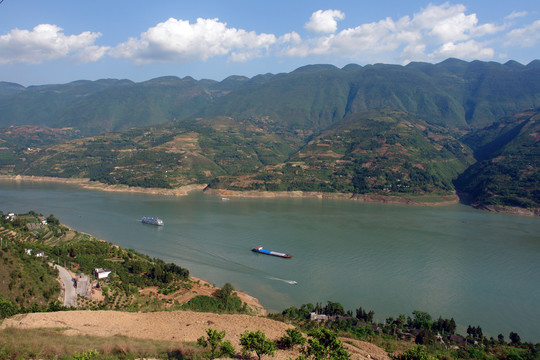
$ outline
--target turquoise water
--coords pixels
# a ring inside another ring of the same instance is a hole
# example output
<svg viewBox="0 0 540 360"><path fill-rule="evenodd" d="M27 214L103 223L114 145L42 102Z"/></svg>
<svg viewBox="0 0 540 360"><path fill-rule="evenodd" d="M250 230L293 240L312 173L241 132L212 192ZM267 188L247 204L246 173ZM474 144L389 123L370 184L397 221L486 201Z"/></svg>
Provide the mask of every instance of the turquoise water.
<svg viewBox="0 0 540 360"><path fill-rule="evenodd" d="M483 212L459 204L439 207L417 207L402 205L375 204L340 200L298 199L232 199L226 201L202 193L179 198L93 191L60 184L19 182L2 180L0 184L0 210L19 212L36 211L48 215L52 213L67 225L127 248L131 248L188 268L192 274L219 285L228 282L258 298L270 310L279 311L292 305L320 302L335 301L354 311L358 307L375 311L375 320L383 322L388 316L409 315L415 310L426 311L434 317L454 317L462 332L468 325L481 326L485 334L496 337L500 332L507 338L510 331L517 332L523 340L540 341L540 249L540 219ZM252 253L250 249L257 245L293 255L293 259L284 259ZM139 223L141 216L157 216L164 220L166 226L158 227ZM289 285L288 280L295 280L298 285Z"/></svg>

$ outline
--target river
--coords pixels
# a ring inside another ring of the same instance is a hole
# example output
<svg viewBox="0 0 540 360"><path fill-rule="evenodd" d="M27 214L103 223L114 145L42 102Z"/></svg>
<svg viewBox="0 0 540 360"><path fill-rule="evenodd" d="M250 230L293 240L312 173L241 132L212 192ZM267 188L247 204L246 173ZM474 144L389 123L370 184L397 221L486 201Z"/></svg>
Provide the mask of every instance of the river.
<svg viewBox="0 0 540 360"><path fill-rule="evenodd" d="M226 282L258 298L267 309L276 312L293 305L330 301L339 302L347 309L354 310L359 307L375 311L375 320L382 322L389 316L411 315L414 310L426 311L434 317L454 317L462 334L468 325L482 327L484 334L495 337L501 332L507 339L510 331L517 332L524 341L540 342L540 224L539 218L483 212L460 204L431 207L370 203L342 200L300 199L223 199L199 193L183 197L173 197L88 190L65 184L24 182L0 180L0 211L21 213L33 210L47 216L51 213L69 226L126 248L131 248L189 269L191 274L221 286ZM291 260L252 253L251 248L260 245L268 249L292 254ZM166 223L163 227L141 224L141 216L158 216Z"/></svg>

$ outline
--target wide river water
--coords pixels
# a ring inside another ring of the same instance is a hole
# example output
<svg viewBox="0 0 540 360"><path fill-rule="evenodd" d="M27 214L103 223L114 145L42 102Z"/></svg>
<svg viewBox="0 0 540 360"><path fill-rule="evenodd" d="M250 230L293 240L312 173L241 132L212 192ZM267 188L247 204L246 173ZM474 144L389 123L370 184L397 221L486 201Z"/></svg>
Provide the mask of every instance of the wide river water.
<svg viewBox="0 0 540 360"><path fill-rule="evenodd" d="M524 341L540 342L540 218L489 213L458 204L434 207L381 204L339 200L301 199L226 199L198 193L183 197L172 197L87 190L64 184L23 182L0 180L0 211L21 213L33 210L47 216L52 213L64 224L126 248L133 249L189 269L191 274L221 286L226 282L256 297L271 311L280 311L289 306L328 301L340 302L347 309L354 310L359 307L375 311L375 320L382 322L389 316L411 315L414 310L426 311L434 317L454 317L462 334L468 325L482 327L484 334L495 337L501 332L507 339L510 331L517 332ZM291 260L252 253L251 248L260 245L268 249L292 254ZM140 223L141 216L158 216L166 225L159 227ZM288 284L292 279L297 285Z"/></svg>

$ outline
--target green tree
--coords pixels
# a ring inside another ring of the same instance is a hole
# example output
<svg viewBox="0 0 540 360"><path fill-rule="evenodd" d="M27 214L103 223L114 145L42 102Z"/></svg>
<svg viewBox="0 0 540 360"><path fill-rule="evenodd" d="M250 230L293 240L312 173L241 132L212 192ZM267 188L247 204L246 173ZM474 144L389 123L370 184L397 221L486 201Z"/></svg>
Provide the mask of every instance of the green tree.
<svg viewBox="0 0 540 360"><path fill-rule="evenodd" d="M220 310L227 312L247 312L247 305L243 305L241 300L234 291L234 287L229 283L226 283L223 287L215 292L215 299L218 300Z"/></svg>
<svg viewBox="0 0 540 360"><path fill-rule="evenodd" d="M513 345L519 344L521 340L519 335L518 334L514 332L510 332L509 336L510 340Z"/></svg>
<svg viewBox="0 0 540 360"><path fill-rule="evenodd" d="M431 315L426 312L416 310L414 311L413 312L414 318L412 322L413 327L417 329L430 329L432 324L432 319Z"/></svg>
<svg viewBox="0 0 540 360"><path fill-rule="evenodd" d="M430 358L424 346L417 346L407 350L406 352L398 356L394 357L394 359L399 360L429 360Z"/></svg>
<svg viewBox="0 0 540 360"><path fill-rule="evenodd" d="M436 323L433 324L433 328L443 334L453 334L455 331L456 326L455 321L452 317L450 320L439 317Z"/></svg>
<svg viewBox="0 0 540 360"><path fill-rule="evenodd" d="M374 315L374 311L371 311L367 312L361 307L360 307L356 309L356 318L362 321L364 321L368 323L371 323L373 320Z"/></svg>
<svg viewBox="0 0 540 360"><path fill-rule="evenodd" d="M469 325L467 329L467 334L474 340L480 340L480 342L483 338L483 334L482 330L480 326L476 327L472 327Z"/></svg>
<svg viewBox="0 0 540 360"><path fill-rule="evenodd" d="M206 329L207 337L200 337L197 341L198 344L203 347L209 347L210 351L207 355L209 359L212 359L226 356L229 357L233 355L235 351L233 345L228 341L223 341L225 335L225 331L220 332L215 329L210 328Z"/></svg>
<svg viewBox="0 0 540 360"><path fill-rule="evenodd" d="M296 328L291 328L284 331L287 333L280 339L279 343L282 348L290 349L296 345L300 345L302 346L305 344L306 340L300 331Z"/></svg>
<svg viewBox="0 0 540 360"><path fill-rule="evenodd" d="M256 353L260 360L262 355L269 355L274 356L275 346L274 342L266 338L266 335L260 330L250 332L246 330L240 337L240 343L242 346L242 352L244 356L248 356L252 351Z"/></svg>
<svg viewBox="0 0 540 360"><path fill-rule="evenodd" d="M53 214L50 214L46 219L48 224L55 225L59 225L60 222L59 221Z"/></svg>
<svg viewBox="0 0 540 360"><path fill-rule="evenodd" d="M215 295L218 299L222 299L221 300L225 305L229 302L231 297L233 296L234 288L230 283L226 283L221 289L216 290Z"/></svg>
<svg viewBox="0 0 540 360"><path fill-rule="evenodd" d="M0 294L0 319L6 318L15 315L18 311L17 306L8 300L4 299Z"/></svg>
<svg viewBox="0 0 540 360"><path fill-rule="evenodd" d="M423 345L433 344L435 341L435 334L429 329L422 329L415 338L415 342L418 344L425 344Z"/></svg>
<svg viewBox="0 0 540 360"><path fill-rule="evenodd" d="M324 309L324 314L328 315L329 316L341 316L345 315L345 312L343 307L341 303L329 301L328 302Z"/></svg>
<svg viewBox="0 0 540 360"><path fill-rule="evenodd" d="M325 328L317 328L309 334L312 337L308 339L308 346L303 350L304 356L299 357L299 359L322 359L345 360L350 360L350 354L345 349L342 342L338 338L337 333Z"/></svg>

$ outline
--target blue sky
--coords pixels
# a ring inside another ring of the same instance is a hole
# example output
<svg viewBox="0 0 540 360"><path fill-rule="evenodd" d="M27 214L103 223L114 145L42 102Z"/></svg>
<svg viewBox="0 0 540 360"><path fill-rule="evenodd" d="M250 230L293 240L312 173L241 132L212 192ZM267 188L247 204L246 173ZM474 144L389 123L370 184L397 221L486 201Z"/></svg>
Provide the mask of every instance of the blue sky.
<svg viewBox="0 0 540 360"><path fill-rule="evenodd" d="M540 57L540 2L536 0L490 1L481 0L438 2L421 1L301 0L207 0L160 0L156 1L124 0L3 0L0 6L0 80L18 83L24 86L67 82L80 79L125 78L135 81L143 81L160 76L170 75L221 80L230 75L254 76L258 74L288 72L306 64L327 63L341 67L351 62L362 65L376 63L406 64L411 61L439 62L449 57L500 62L515 60L525 64Z"/></svg>

